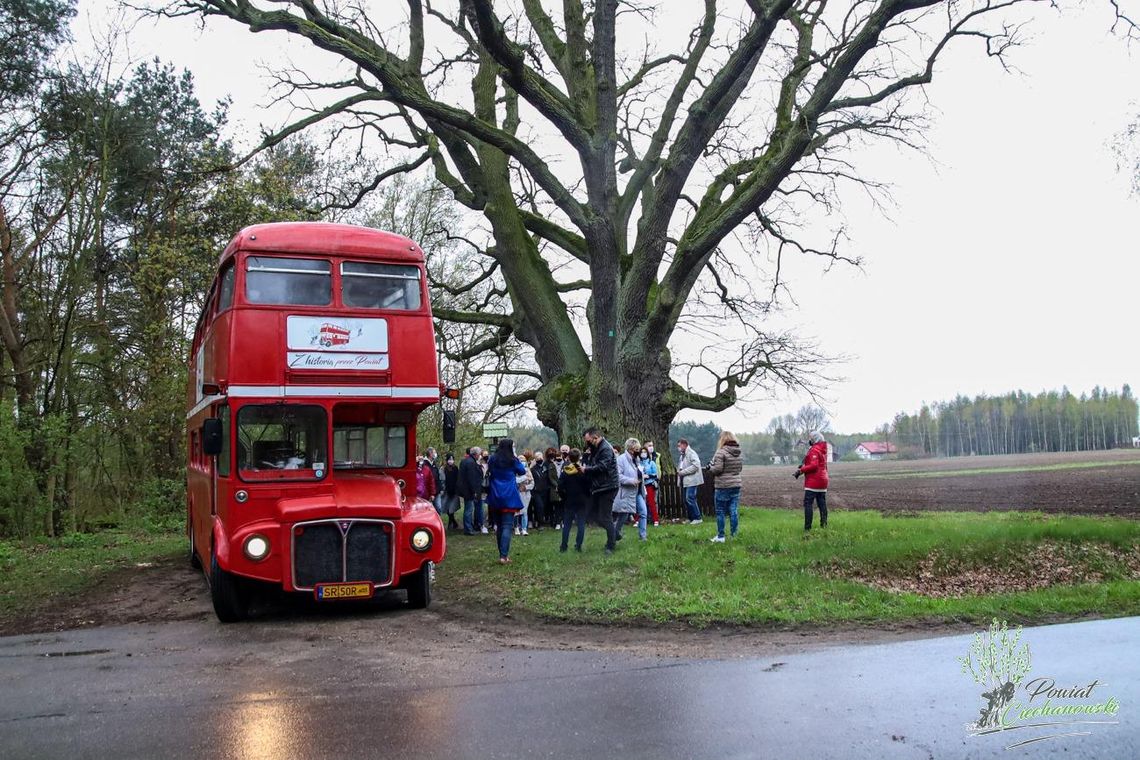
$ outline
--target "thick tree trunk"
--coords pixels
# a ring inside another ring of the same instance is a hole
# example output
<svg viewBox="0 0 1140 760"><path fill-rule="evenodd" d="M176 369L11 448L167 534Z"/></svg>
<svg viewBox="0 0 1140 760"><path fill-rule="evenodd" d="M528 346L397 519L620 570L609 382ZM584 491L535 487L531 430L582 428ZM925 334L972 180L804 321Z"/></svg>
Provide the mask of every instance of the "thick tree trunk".
<svg viewBox="0 0 1140 760"><path fill-rule="evenodd" d="M656 442L656 450L666 455L669 451L668 429L679 409L667 401L670 385L667 357L661 356L657 362L637 362L625 359L619 371L603 372L595 363L586 375L564 375L544 385L537 396L538 417L541 421L558 432L560 441L580 445L583 430L596 426L617 448L629 437Z"/></svg>

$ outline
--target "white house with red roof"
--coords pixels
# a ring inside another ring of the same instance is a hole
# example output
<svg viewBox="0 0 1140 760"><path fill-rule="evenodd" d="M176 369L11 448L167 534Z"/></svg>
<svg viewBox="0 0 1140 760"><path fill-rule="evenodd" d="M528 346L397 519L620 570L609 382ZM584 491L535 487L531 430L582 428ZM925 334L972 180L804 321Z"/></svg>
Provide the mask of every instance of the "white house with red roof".
<svg viewBox="0 0 1140 760"><path fill-rule="evenodd" d="M857 456L864 460L871 460L876 461L897 453L897 447L890 443L886 442L861 442L856 446L854 450Z"/></svg>

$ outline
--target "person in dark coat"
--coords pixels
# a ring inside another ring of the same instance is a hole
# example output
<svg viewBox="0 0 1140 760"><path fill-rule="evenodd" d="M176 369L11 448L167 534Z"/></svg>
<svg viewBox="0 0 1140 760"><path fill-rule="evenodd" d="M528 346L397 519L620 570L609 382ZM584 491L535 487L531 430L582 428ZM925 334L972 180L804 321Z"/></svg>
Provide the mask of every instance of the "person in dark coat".
<svg viewBox="0 0 1140 760"><path fill-rule="evenodd" d="M464 500L463 521L465 535L474 535L476 531L487 533L483 518L483 472L478 460L482 451L477 447L470 447L459 466L457 489L459 496Z"/></svg>
<svg viewBox="0 0 1140 760"><path fill-rule="evenodd" d="M455 516L458 509L460 498L458 494L459 468L452 453L447 453L445 457L445 464L442 471L443 479L443 507L448 519L448 530L458 529L459 525Z"/></svg>
<svg viewBox="0 0 1140 760"><path fill-rule="evenodd" d="M560 547L561 552L567 551L572 521L577 523L577 532L575 550L581 552L585 533L587 518L587 506L590 494L588 478L580 467L581 451L575 448L569 451L558 480L558 491L561 498L562 512L562 539Z"/></svg>
<svg viewBox="0 0 1140 760"><path fill-rule="evenodd" d="M532 520L537 530L539 526L553 527L554 523L550 516L550 497L551 483L548 472L550 465L546 460L543 451L535 451L534 460L530 469L533 479L530 508Z"/></svg>
<svg viewBox="0 0 1140 760"><path fill-rule="evenodd" d="M488 504L498 517L497 530L497 539L500 563L505 564L510 562L509 552L515 517L518 512L525 508L520 495L516 478L528 474L527 468L514 453L513 439L504 438L499 440L498 447L488 462Z"/></svg>
<svg viewBox="0 0 1140 760"><path fill-rule="evenodd" d="M559 490L559 478L564 464L560 451L554 447L548 447L545 452L545 461L547 468L549 487L547 499L547 522L556 528L561 528L561 515L562 511L561 498Z"/></svg>
<svg viewBox="0 0 1140 760"><path fill-rule="evenodd" d="M438 461L438 453L434 447L430 447L426 449L424 456L426 464L429 466L434 482L431 490L432 496L431 500L438 514L443 514L443 489L444 485L443 476Z"/></svg>
<svg viewBox="0 0 1140 760"><path fill-rule="evenodd" d="M606 530L607 539L605 550L607 554L612 553L616 544L612 512L619 485L616 455L611 444L604 438L596 427L590 427L582 434L586 445L583 469L589 478L591 495L590 504L591 519Z"/></svg>

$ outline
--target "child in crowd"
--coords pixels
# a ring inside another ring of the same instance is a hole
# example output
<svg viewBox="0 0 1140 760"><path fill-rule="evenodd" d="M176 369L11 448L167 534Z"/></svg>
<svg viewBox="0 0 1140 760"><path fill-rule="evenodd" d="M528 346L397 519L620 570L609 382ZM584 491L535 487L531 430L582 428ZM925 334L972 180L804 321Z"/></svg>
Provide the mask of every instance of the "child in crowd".
<svg viewBox="0 0 1140 760"><path fill-rule="evenodd" d="M567 552L571 522L577 521L577 530L575 550L581 552L586 526L586 513L589 490L589 482L580 466L581 450L574 448L567 453L559 479L558 489L563 509L562 520L562 539L559 552Z"/></svg>
<svg viewBox="0 0 1140 760"><path fill-rule="evenodd" d="M659 517L656 498L657 484L659 472L657 464L651 457L646 447L640 451L637 465L643 476L643 481L645 488L645 498L649 519L654 526L659 526Z"/></svg>
<svg viewBox="0 0 1140 760"><path fill-rule="evenodd" d="M518 457L519 462L524 466L525 473L515 477L522 504L522 508L517 515L517 521L514 530L514 535L528 535L529 518L528 514L534 482L533 476L530 471L529 462L531 452L527 450L523 455Z"/></svg>

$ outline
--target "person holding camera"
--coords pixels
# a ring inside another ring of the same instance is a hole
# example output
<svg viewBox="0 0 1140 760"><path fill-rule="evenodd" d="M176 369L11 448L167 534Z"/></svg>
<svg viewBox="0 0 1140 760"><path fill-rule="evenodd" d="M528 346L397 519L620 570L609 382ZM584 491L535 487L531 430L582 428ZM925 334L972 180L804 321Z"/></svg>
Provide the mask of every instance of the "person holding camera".
<svg viewBox="0 0 1140 760"><path fill-rule="evenodd" d="M827 527L826 491L830 482L827 469L828 446L822 434L813 430L809 435L810 446L800 466L792 476L797 479L804 475L804 531L811 531L813 516L813 501L818 504L820 515L820 527Z"/></svg>

